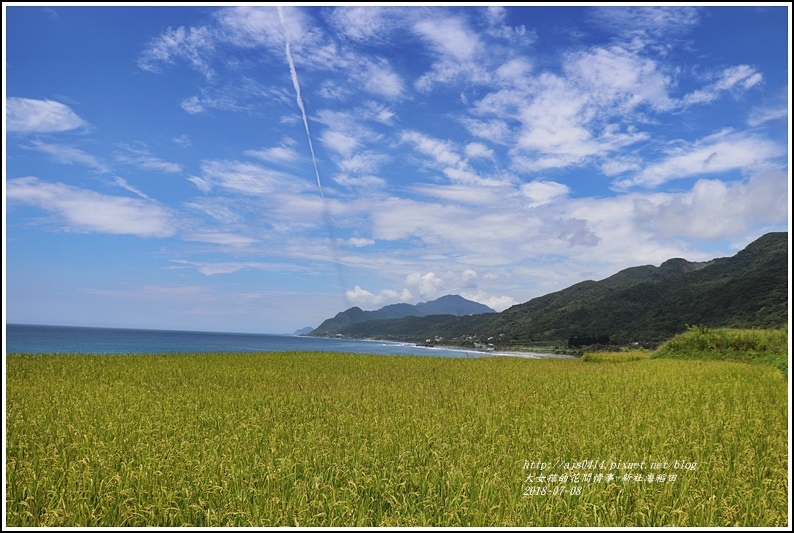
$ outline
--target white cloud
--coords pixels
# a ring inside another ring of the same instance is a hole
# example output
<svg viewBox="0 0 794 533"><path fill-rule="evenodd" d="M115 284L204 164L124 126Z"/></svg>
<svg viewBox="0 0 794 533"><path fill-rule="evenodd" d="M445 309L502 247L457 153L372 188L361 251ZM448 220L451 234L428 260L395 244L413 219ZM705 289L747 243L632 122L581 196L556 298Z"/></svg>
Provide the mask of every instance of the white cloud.
<svg viewBox="0 0 794 533"><path fill-rule="evenodd" d="M532 64L526 58L521 57L510 59L495 70L496 81L509 86L525 86L528 81L527 79L532 71Z"/></svg>
<svg viewBox="0 0 794 533"><path fill-rule="evenodd" d="M600 163L600 168L602 173L607 176L615 176L627 172L640 170L642 165L642 161L639 157L625 156L622 157L618 156L609 159Z"/></svg>
<svg viewBox="0 0 794 533"><path fill-rule="evenodd" d="M182 168L179 164L166 161L153 156L149 152L146 148L138 148L130 146L125 146L126 153L117 154L117 159L124 163L131 164L143 170L149 170L166 173L178 173L182 172Z"/></svg>
<svg viewBox="0 0 794 533"><path fill-rule="evenodd" d="M566 197L572 190L566 185L551 181L538 180L521 185L521 192L528 199L527 207L536 207L548 204Z"/></svg>
<svg viewBox="0 0 794 533"><path fill-rule="evenodd" d="M767 171L755 175L746 181L729 183L717 180L699 180L691 190L684 193L662 194L635 202L635 223L662 238L689 238L713 240L728 238L755 228L761 229L766 225L785 223L788 217L788 198L782 193L789 185L786 173L779 171Z"/></svg>
<svg viewBox="0 0 794 533"><path fill-rule="evenodd" d="M377 154L373 152L366 152L362 153L358 153L348 159L343 160L339 164L340 169L346 172L359 173L370 173L377 172L381 164L387 161L388 157L382 154Z"/></svg>
<svg viewBox="0 0 794 533"><path fill-rule="evenodd" d="M189 137L183 134L172 138L173 142L180 146L184 148L189 147L191 144Z"/></svg>
<svg viewBox="0 0 794 533"><path fill-rule="evenodd" d="M438 16L423 18L413 25L413 32L429 43L438 58L429 71L422 75L415 83L416 88L421 91L427 91L437 84L447 84L460 80L464 80L474 83L482 83L490 80L491 76L480 60L484 54L485 46L477 33L471 30L461 17Z"/></svg>
<svg viewBox="0 0 794 533"><path fill-rule="evenodd" d="M787 105L777 106L761 107L754 110L753 111L748 119L748 125L752 127L756 127L771 121L789 118L789 113Z"/></svg>
<svg viewBox="0 0 794 533"><path fill-rule="evenodd" d="M204 107L200 100L197 96L193 96L186 99L181 102L181 106L184 110L190 114L196 114L200 113L204 111Z"/></svg>
<svg viewBox="0 0 794 533"><path fill-rule="evenodd" d="M350 111L336 111L328 109L322 109L316 115L316 120L327 127L321 134L320 138L324 145L346 159L351 159L363 144L377 141L382 137L362 124L362 119L368 118L368 112L362 108Z"/></svg>
<svg viewBox="0 0 794 533"><path fill-rule="evenodd" d="M148 200L152 200L150 197L135 187L131 185L124 179L120 177L116 177L113 179L113 183L123 189L133 193L142 198Z"/></svg>
<svg viewBox="0 0 794 533"><path fill-rule="evenodd" d="M491 159L495 156L493 150L478 142L473 142L466 145L465 150L467 157L472 158L480 158Z"/></svg>
<svg viewBox="0 0 794 533"><path fill-rule="evenodd" d="M502 91L488 96L478 103L478 113L488 112L507 116L514 113L522 125L515 147L511 150L512 162L516 169L527 171L539 171L585 164L595 158L602 158L618 150L648 138L646 133L636 131L632 124L634 111L643 104L657 110L666 110L673 104L666 92L667 78L660 74L652 61L639 58L625 50L616 47L611 49L595 49L582 54L569 54L564 67L567 77L544 73L536 77L530 91L522 97L521 93Z"/></svg>
<svg viewBox="0 0 794 533"><path fill-rule="evenodd" d="M183 100L180 105L184 111L192 115L198 114L215 109L227 112L236 112L253 113L259 111L267 102L294 103L294 97L289 94L285 88L268 88L248 77L236 78L235 82L220 86L211 85L202 89L199 95L194 95Z"/></svg>
<svg viewBox="0 0 794 533"><path fill-rule="evenodd" d="M512 27L505 24L506 14L506 8L502 6L496 6L492 5L487 7L486 15L485 17L488 25L487 34L493 37L510 40L512 44L520 46L529 44L536 40L536 35L532 32L528 32L524 25Z"/></svg>
<svg viewBox="0 0 794 533"><path fill-rule="evenodd" d="M190 241L202 242L234 247L246 247L258 242L256 239L237 234L217 231L203 231L186 234L183 239Z"/></svg>
<svg viewBox="0 0 794 533"><path fill-rule="evenodd" d="M367 61L361 69L353 72L357 72L355 79L362 84L362 88L370 93L391 99L397 98L403 95L404 89L404 84L401 78L391 67L386 60L381 58L377 61Z"/></svg>
<svg viewBox="0 0 794 533"><path fill-rule="evenodd" d="M216 15L222 38L239 47L246 48L261 46L277 48L283 53L285 37L276 7L267 6L237 6L220 10ZM292 42L300 41L305 34L303 18L299 10L293 7L283 7L285 14L285 22L288 26L287 32Z"/></svg>
<svg viewBox="0 0 794 533"><path fill-rule="evenodd" d="M209 27L194 27L190 28L180 27L175 29L171 27L159 37L151 41L148 47L140 56L137 64L142 70L156 72L161 63L172 64L179 60L185 60L194 68L200 72L208 79L214 77L214 71L209 63L217 39Z"/></svg>
<svg viewBox="0 0 794 533"><path fill-rule="evenodd" d="M346 158L351 158L360 145L358 138L345 132L332 130L324 130L320 137L321 142L329 149L334 151Z"/></svg>
<svg viewBox="0 0 794 533"><path fill-rule="evenodd" d="M590 105L603 108L612 113L619 111L630 112L643 103L657 110L663 111L673 108L673 102L667 94L667 89L671 82L670 78L661 72L656 62L636 54L617 46L606 48L596 48L583 52L571 54L567 59L564 66L569 79L582 93L587 95Z"/></svg>
<svg viewBox="0 0 794 533"><path fill-rule="evenodd" d="M722 93L729 91L742 89L747 90L761 82L763 78L761 74L751 67L747 65L739 65L724 69L720 74L718 79L710 85L686 95L683 99L684 105L709 103L720 97Z"/></svg>
<svg viewBox="0 0 794 533"><path fill-rule="evenodd" d="M458 17L445 17L443 18L431 18L422 20L416 23L413 28L416 33L430 43L442 57L452 57L459 61L464 62L474 59L483 46L478 36L468 28L463 19Z"/></svg>
<svg viewBox="0 0 794 533"><path fill-rule="evenodd" d="M408 288L411 292L416 294L423 299L433 299L440 295L445 284L444 281L433 272L428 272L424 274L418 273L413 273L407 276L406 281Z"/></svg>
<svg viewBox="0 0 794 533"><path fill-rule="evenodd" d="M464 118L462 122L469 132L473 135L497 144L506 144L512 139L513 135L509 126L506 121L495 119L487 120L483 120Z"/></svg>
<svg viewBox="0 0 794 533"><path fill-rule="evenodd" d="M407 131L402 133L401 138L402 142L409 142L413 144L419 152L434 159L438 163L444 166L453 167L457 166L462 163L462 158L456 151L454 146L451 142L435 139L416 131Z"/></svg>
<svg viewBox="0 0 794 533"><path fill-rule="evenodd" d="M689 31L700 22L699 11L697 7L676 6L610 6L608 7L597 7L592 11L594 20L603 27L608 29L625 38L637 38L644 44L658 41L662 42L671 38Z"/></svg>
<svg viewBox="0 0 794 533"><path fill-rule="evenodd" d="M249 150L245 151L245 155L263 160L264 161L276 163L292 163L298 160L299 156L298 152L291 147L282 145L277 147L265 148L258 150Z"/></svg>
<svg viewBox="0 0 794 533"><path fill-rule="evenodd" d="M383 187L386 185L386 181L380 177L369 175L355 176L355 177L344 174L333 176L333 180L340 185L345 187L366 188L374 188Z"/></svg>
<svg viewBox="0 0 794 533"><path fill-rule="evenodd" d="M429 158L428 166L440 170L452 183L469 185L492 186L502 186L506 180L501 177L495 177L483 176L470 167L467 160L462 157L455 143L434 138L416 131L404 131L400 136L401 142L412 144L419 153ZM475 153L478 148L474 147Z"/></svg>
<svg viewBox="0 0 794 533"><path fill-rule="evenodd" d="M193 267L200 273L207 276L211 276L221 274L229 274L244 270L260 270L278 272L292 271L299 272L307 272L308 269L292 264L288 264L275 262L250 261L226 262L199 262L183 260L171 260L175 263L188 266Z"/></svg>
<svg viewBox="0 0 794 533"><path fill-rule="evenodd" d="M353 237L355 238L350 238L343 242L347 245L358 248L369 246L375 244L375 240L364 238L357 238Z"/></svg>
<svg viewBox="0 0 794 533"><path fill-rule="evenodd" d="M29 204L49 212L59 217L64 225L64 230L85 233L102 233L136 235L142 237L167 237L175 234L172 216L165 208L153 202L139 199L101 194L94 191L74 187L61 183L51 183L42 181L35 177L26 177L8 180L6 187L8 201Z"/></svg>
<svg viewBox="0 0 794 533"><path fill-rule="evenodd" d="M238 202L233 202L223 198L215 197L213 198L198 198L184 204L185 207L198 211L225 225L235 224L241 222L243 218L238 207Z"/></svg>
<svg viewBox="0 0 794 533"><path fill-rule="evenodd" d="M450 202L468 204L475 206L502 206L515 195L515 191L510 187L506 185L500 186L492 186L477 184L456 184L444 185L420 184L411 188L422 195L440 199Z"/></svg>
<svg viewBox="0 0 794 533"><path fill-rule="evenodd" d="M149 301L172 302L176 299L185 300L206 300L210 295L207 291L207 287L199 285L191 286L168 286L147 284L131 289L104 289L90 288L85 290L90 294L123 298L124 300L131 299Z"/></svg>
<svg viewBox="0 0 794 533"><path fill-rule="evenodd" d="M201 175L187 178L192 182L203 192L208 192L216 187L250 195L260 195L277 192L293 192L306 189L309 184L286 173L264 168L254 164L234 161L202 161L201 166Z"/></svg>
<svg viewBox="0 0 794 533"><path fill-rule="evenodd" d="M337 7L331 12L330 20L333 26L341 33L354 41L377 42L383 39L388 34L395 16L390 8L370 5L358 7Z"/></svg>
<svg viewBox="0 0 794 533"><path fill-rule="evenodd" d="M615 186L622 189L634 186L655 187L672 180L693 176L738 170L751 170L765 165L772 159L785 154L776 144L762 137L742 133L722 132L685 147L675 147L668 150L667 157L660 162L649 165L633 177L615 181Z"/></svg>
<svg viewBox="0 0 794 533"><path fill-rule="evenodd" d="M374 294L356 285L353 290L349 290L345 292L345 296L349 305L358 306L368 310L376 309L390 304L407 302L413 298L411 294L406 288L400 292L392 290L381 290L378 294Z"/></svg>
<svg viewBox="0 0 794 533"><path fill-rule="evenodd" d="M478 273L471 269L465 269L461 277L461 282L462 286L469 288L476 288L478 279Z"/></svg>
<svg viewBox="0 0 794 533"><path fill-rule="evenodd" d="M473 293L467 292L462 292L460 295L465 298L485 305L498 312L500 312L518 303L512 296L492 296L482 291L478 291Z"/></svg>
<svg viewBox="0 0 794 533"><path fill-rule="evenodd" d="M6 127L8 131L44 133L66 131L78 128L87 124L79 117L66 105L50 100L39 100L15 97L8 97L6 101Z"/></svg>
<svg viewBox="0 0 794 533"><path fill-rule="evenodd" d="M331 80L325 80L317 92L321 97L330 100L335 100L339 101L343 100L353 93L345 86L339 84Z"/></svg>
<svg viewBox="0 0 794 533"><path fill-rule="evenodd" d="M102 173L109 172L109 168L97 158L78 149L70 146L47 143L40 141L32 141L32 144L35 149L51 156L61 163L70 164L77 163L94 169Z"/></svg>

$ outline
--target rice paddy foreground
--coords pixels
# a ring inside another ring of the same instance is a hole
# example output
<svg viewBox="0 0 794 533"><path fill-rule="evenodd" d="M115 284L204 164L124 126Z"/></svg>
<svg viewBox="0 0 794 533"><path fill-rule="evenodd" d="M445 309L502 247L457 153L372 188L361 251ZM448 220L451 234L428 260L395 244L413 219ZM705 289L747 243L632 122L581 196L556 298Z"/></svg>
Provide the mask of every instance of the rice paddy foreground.
<svg viewBox="0 0 794 533"><path fill-rule="evenodd" d="M786 526L788 519L787 450L787 381L774 367L730 362L642 359L607 364L577 360L532 360L513 358L452 359L309 352L100 356L82 355L8 355L6 361L6 526Z"/></svg>

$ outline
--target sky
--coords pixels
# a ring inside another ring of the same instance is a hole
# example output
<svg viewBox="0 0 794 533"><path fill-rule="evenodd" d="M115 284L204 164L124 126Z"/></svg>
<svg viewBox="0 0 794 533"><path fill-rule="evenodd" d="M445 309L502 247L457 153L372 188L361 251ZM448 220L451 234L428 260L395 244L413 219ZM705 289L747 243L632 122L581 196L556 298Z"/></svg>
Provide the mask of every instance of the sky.
<svg viewBox="0 0 794 533"><path fill-rule="evenodd" d="M789 177L790 5L751 6L639 5L617 7L488 5L462 7L416 4L282 6L43 6L6 3L4 8L4 302L6 323L270 333L286 333L312 326L354 305L369 310L399 302L416 303L455 293L499 311L585 280L600 280L628 267L659 264L675 256L698 262L732 255L768 232L789 230L791 208Z"/></svg>

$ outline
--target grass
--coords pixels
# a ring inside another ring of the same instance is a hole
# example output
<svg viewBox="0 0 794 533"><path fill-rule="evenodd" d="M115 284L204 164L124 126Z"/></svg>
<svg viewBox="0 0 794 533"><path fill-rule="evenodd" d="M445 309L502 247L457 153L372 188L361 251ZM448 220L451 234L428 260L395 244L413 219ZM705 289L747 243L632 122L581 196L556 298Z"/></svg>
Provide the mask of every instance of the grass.
<svg viewBox="0 0 794 533"><path fill-rule="evenodd" d="M6 494L7 526L779 526L787 524L787 382L771 367L718 361L642 360L596 364L583 360L531 360L504 357L467 359L316 353L216 354L100 356L72 355L8 355L6 361ZM539 474L569 475L567 483L537 480ZM582 480L586 474L605 476L600 482Z"/></svg>
<svg viewBox="0 0 794 533"><path fill-rule="evenodd" d="M744 329L712 328L697 325L688 327L688 331L671 339L660 346L653 357L681 359L721 360L765 364L778 368L783 374L787 374L789 348L787 328L766 330L760 329Z"/></svg>
<svg viewBox="0 0 794 533"><path fill-rule="evenodd" d="M645 360L650 359L652 355L650 351L632 350L633 351L615 352L593 352L585 353L581 358L582 361L600 363L607 362L616 363Z"/></svg>

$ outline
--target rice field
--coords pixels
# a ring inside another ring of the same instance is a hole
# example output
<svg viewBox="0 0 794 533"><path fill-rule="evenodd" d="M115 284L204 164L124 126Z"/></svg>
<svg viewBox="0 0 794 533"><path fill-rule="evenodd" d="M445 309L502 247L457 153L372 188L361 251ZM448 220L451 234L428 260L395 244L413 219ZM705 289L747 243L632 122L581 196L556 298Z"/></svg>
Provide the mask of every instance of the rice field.
<svg viewBox="0 0 794 533"><path fill-rule="evenodd" d="M98 356L84 355L8 355L6 359L6 526L785 526L788 522L788 471L787 380L776 367L729 362L652 359L532 360L506 357L461 359L323 353L206 354Z"/></svg>

